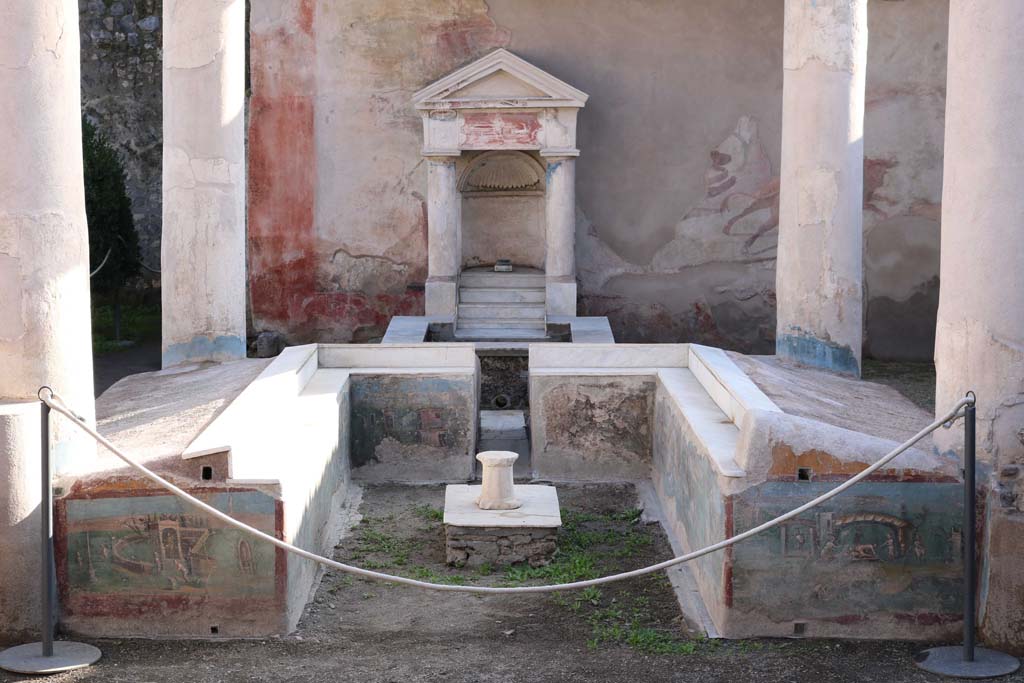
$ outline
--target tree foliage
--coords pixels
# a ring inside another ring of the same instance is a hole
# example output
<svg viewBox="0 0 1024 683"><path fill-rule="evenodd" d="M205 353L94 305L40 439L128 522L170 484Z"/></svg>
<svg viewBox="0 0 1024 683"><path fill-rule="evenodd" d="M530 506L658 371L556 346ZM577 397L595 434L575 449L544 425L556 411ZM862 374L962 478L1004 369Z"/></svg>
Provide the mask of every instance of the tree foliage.
<svg viewBox="0 0 1024 683"><path fill-rule="evenodd" d="M138 275L140 270L140 257L138 239L126 186L126 175L118 153L103 134L87 119L83 117L83 154L86 210L89 232L90 270L94 270L107 260L91 280L92 290L97 293L117 295L128 280Z"/></svg>

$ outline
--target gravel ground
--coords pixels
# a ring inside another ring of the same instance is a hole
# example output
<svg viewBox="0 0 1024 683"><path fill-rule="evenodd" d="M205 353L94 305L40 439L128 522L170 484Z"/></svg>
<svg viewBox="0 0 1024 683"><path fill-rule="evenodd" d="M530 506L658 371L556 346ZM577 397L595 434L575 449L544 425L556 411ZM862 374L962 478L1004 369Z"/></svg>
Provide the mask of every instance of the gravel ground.
<svg viewBox="0 0 1024 683"><path fill-rule="evenodd" d="M93 668L48 678L56 683L96 681L134 683L153 681L180 683L215 681L503 682L628 681L635 683L669 681L787 681L806 683L829 681L940 681L914 668L911 656L923 646L911 643L796 640L705 641L686 629L667 581L659 575L585 593L499 597L433 593L327 574L293 635L262 640L202 642L188 641L98 640L105 657ZM596 485L558 488L565 515L556 561L541 570L456 570L443 565L443 532L438 518L444 491L439 487L374 487L365 490L360 512L365 518L335 549L336 558L435 581L505 585L566 580L641 566L671 555L661 528L639 520L635 494L629 486ZM1 675L0 681L35 680ZM1005 681L1024 681L1020 674Z"/></svg>

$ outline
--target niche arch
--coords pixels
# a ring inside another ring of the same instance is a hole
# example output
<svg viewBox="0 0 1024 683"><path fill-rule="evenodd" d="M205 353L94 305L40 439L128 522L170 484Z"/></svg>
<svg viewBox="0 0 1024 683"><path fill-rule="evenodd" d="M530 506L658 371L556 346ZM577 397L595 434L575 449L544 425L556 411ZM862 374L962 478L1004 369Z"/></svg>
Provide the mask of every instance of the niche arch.
<svg viewBox="0 0 1024 683"><path fill-rule="evenodd" d="M508 258L515 265L543 270L546 253L545 196L546 188L545 165L535 153L518 150L490 150L467 157L457 182L462 204L462 268L468 268L493 265L497 259Z"/></svg>

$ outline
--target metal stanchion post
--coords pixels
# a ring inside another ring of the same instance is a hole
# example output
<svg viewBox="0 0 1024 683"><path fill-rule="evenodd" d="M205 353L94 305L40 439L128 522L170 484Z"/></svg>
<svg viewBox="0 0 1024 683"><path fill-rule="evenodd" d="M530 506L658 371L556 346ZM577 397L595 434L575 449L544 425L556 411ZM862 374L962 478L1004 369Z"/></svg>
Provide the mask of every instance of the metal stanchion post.
<svg viewBox="0 0 1024 683"><path fill-rule="evenodd" d="M921 668L932 673L954 677L976 679L996 677L1011 674L1019 668L1019 662L1015 657L993 650L976 647L976 592L977 588L976 527L976 403L973 399L964 409L964 452L963 537L964 589L963 646L946 646L927 649L917 654L914 661ZM974 399L974 392L968 392L968 396Z"/></svg>
<svg viewBox="0 0 1024 683"><path fill-rule="evenodd" d="M31 643L10 648L0 653L0 668L16 673L35 674L51 674L86 667L96 662L101 656L100 650L92 645L69 641L53 641L53 626L55 583L53 554L52 495L52 470L50 460L50 407L41 400L41 491L40 514L41 540L41 642ZM45 391L53 394L49 387L42 387L39 391L40 397Z"/></svg>

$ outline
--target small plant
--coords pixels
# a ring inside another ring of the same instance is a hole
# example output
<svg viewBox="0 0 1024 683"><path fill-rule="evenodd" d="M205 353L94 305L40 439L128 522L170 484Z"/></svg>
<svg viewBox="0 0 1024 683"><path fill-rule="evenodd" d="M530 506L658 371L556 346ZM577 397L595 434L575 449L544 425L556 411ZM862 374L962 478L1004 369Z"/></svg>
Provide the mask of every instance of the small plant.
<svg viewBox="0 0 1024 683"><path fill-rule="evenodd" d="M443 509L437 508L427 504L416 506L413 510L414 514L428 521L439 522L443 520L444 513Z"/></svg>
<svg viewBox="0 0 1024 683"><path fill-rule="evenodd" d="M89 231L90 270L95 272L90 281L92 292L111 297L114 342L121 342L121 292L128 281L140 273L140 260L138 240L130 201L126 187L126 174L121 160L116 150L102 133L87 119L83 117L82 129L84 185L87 222Z"/></svg>

